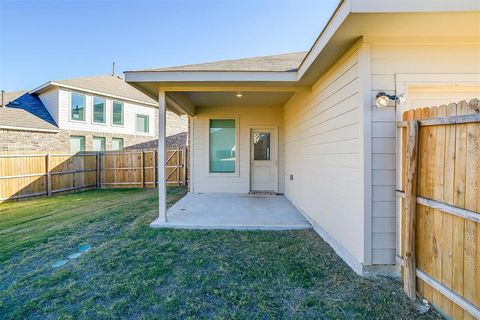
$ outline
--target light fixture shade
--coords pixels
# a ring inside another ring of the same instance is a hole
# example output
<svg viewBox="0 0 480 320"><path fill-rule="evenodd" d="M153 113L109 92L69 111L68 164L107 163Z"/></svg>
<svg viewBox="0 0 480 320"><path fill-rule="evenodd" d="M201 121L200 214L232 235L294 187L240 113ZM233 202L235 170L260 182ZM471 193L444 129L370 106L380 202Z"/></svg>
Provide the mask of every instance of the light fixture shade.
<svg viewBox="0 0 480 320"><path fill-rule="evenodd" d="M376 106L379 107L387 107L389 103L389 97L385 95L377 95L376 102Z"/></svg>
<svg viewBox="0 0 480 320"><path fill-rule="evenodd" d="M242 98L243 96L244 95L240 92L239 91L236 95L237 98Z"/></svg>

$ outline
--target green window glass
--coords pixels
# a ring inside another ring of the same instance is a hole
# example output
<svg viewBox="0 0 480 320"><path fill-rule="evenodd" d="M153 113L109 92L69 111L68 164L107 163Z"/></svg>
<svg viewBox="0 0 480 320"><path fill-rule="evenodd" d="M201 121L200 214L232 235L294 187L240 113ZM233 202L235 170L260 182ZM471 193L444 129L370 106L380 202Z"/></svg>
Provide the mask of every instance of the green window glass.
<svg viewBox="0 0 480 320"><path fill-rule="evenodd" d="M70 136L70 140L71 152L74 153L85 151L85 137L83 136Z"/></svg>
<svg viewBox="0 0 480 320"><path fill-rule="evenodd" d="M93 122L96 123L105 123L105 113L106 109L105 108L106 104L105 99L97 97L94 97L93 108Z"/></svg>
<svg viewBox="0 0 480 320"><path fill-rule="evenodd" d="M112 138L112 150L123 150L124 146L124 140L121 138Z"/></svg>
<svg viewBox="0 0 480 320"><path fill-rule="evenodd" d="M138 114L136 117L136 130L137 132L148 133L149 131L149 116L147 115L142 115Z"/></svg>
<svg viewBox="0 0 480 320"><path fill-rule="evenodd" d="M74 120L81 121L85 121L85 96L80 94L72 93L71 96L71 119Z"/></svg>
<svg viewBox="0 0 480 320"><path fill-rule="evenodd" d="M92 151L105 151L105 138L103 137L93 137L92 146Z"/></svg>
<svg viewBox="0 0 480 320"><path fill-rule="evenodd" d="M113 101L112 114L112 124L117 125L122 125L124 124L123 107L123 103L115 101Z"/></svg>
<svg viewBox="0 0 480 320"><path fill-rule="evenodd" d="M215 120L210 120L209 130L209 167L210 173L235 173L236 151L236 139L235 120L231 119L219 119Z"/></svg>

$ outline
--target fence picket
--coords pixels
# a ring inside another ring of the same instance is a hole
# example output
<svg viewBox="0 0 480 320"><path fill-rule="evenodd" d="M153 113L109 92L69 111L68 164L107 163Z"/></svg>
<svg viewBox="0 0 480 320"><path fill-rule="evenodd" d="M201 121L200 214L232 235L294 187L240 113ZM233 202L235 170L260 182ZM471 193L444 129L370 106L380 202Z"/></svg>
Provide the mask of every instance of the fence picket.
<svg viewBox="0 0 480 320"><path fill-rule="evenodd" d="M157 177L156 170L157 154L155 150L147 151L133 152L129 151L93 153L65 154L56 154L24 155L0 154L0 202L12 199L26 198L32 196L52 194L64 191L79 190L88 188L117 187L132 187L155 188ZM177 173L170 176L166 184L185 185L185 170L180 170L186 166L185 157L180 157L180 152L186 155L186 149L180 150L165 150L169 156L167 157L166 170Z"/></svg>
<svg viewBox="0 0 480 320"><path fill-rule="evenodd" d="M480 213L480 117L471 115L479 111L471 106L479 107L477 103L462 101L444 106L413 110L404 113L402 122L397 123L403 126L408 117L419 119L418 191L415 196L420 199L416 205L415 247L415 256L417 263L417 293L431 302L446 316L453 319L473 319L480 314L480 255L477 250L480 243L480 229L477 217ZM405 142L405 128L402 134L402 181L408 181L412 174L409 170L408 162L411 139ZM404 283L410 282L408 257L404 256L402 260ZM408 238L409 217L401 219L402 238ZM407 189L411 189L407 183L403 185L404 189L406 213L408 215ZM463 121L457 121L450 117L462 117ZM411 293L405 285L406 293L411 297Z"/></svg>

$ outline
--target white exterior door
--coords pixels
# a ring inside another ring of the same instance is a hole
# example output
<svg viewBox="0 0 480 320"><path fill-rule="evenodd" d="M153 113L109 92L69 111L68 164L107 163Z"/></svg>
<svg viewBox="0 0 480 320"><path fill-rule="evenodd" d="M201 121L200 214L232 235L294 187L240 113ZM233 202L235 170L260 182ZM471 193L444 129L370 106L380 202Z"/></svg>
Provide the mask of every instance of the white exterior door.
<svg viewBox="0 0 480 320"><path fill-rule="evenodd" d="M263 191L276 192L277 171L276 160L276 135L274 129L251 129L250 140L250 187L251 191Z"/></svg>

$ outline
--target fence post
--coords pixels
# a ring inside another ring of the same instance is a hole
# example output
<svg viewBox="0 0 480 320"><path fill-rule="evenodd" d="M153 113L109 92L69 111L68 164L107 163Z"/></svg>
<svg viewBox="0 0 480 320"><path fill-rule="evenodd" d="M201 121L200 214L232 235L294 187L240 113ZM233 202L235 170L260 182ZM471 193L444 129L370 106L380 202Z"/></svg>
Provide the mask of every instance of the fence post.
<svg viewBox="0 0 480 320"><path fill-rule="evenodd" d="M419 122L415 120L412 120L407 122L407 139L406 162L405 206L405 246L403 254L404 260L404 290L408 297L413 300L416 296L416 272L415 249L415 228L417 192L417 173L418 151L418 140Z"/></svg>
<svg viewBox="0 0 480 320"><path fill-rule="evenodd" d="M142 188L145 188L145 178L144 173L145 169L144 160L145 159L144 155L144 151L142 148L141 153L141 176Z"/></svg>
<svg viewBox="0 0 480 320"><path fill-rule="evenodd" d="M177 186L180 186L180 171L181 167L180 162L180 150L177 146L176 153L176 165L177 163L176 174Z"/></svg>
<svg viewBox="0 0 480 320"><path fill-rule="evenodd" d="M157 167L157 150L154 150L153 153L153 187L155 188L157 185L157 171L156 173Z"/></svg>
<svg viewBox="0 0 480 320"><path fill-rule="evenodd" d="M182 150L182 185L185 186L186 186L186 175L187 157L187 149L185 146Z"/></svg>
<svg viewBox="0 0 480 320"><path fill-rule="evenodd" d="M100 156L100 152L97 152L96 155L96 188L99 189L101 188L101 179L100 181L101 173Z"/></svg>
<svg viewBox="0 0 480 320"><path fill-rule="evenodd" d="M52 192L51 183L51 176L50 159L50 155L48 152L45 159L46 163L45 167L46 171L47 183L47 196L51 196L51 190Z"/></svg>

